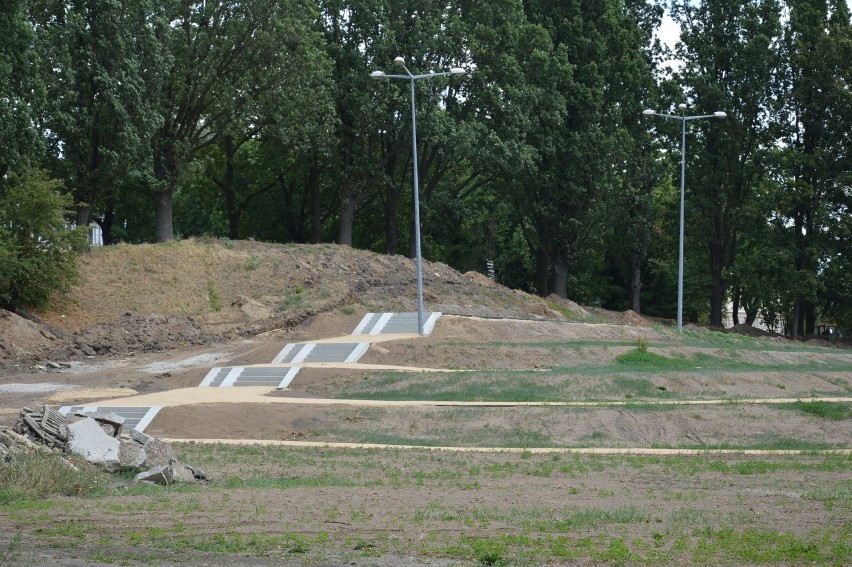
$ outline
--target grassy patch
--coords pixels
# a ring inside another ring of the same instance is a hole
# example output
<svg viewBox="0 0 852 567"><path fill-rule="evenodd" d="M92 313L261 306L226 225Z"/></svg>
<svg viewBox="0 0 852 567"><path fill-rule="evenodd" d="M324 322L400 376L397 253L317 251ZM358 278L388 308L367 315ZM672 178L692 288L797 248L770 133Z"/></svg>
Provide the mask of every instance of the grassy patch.
<svg viewBox="0 0 852 567"><path fill-rule="evenodd" d="M209 306L212 311L217 312L222 309L222 303L220 298L214 287L213 281L208 281L207 288L207 297Z"/></svg>
<svg viewBox="0 0 852 567"><path fill-rule="evenodd" d="M852 405L847 403L814 401L814 402L798 401L777 406L783 409L795 410L804 413L817 416L832 421L842 421L852 418Z"/></svg>
<svg viewBox="0 0 852 567"><path fill-rule="evenodd" d="M9 506L31 506L25 502L55 495L72 496L91 496L103 491L107 481L97 472L82 464L76 468L56 454L38 452L18 455L8 460L0 460L0 510Z"/></svg>

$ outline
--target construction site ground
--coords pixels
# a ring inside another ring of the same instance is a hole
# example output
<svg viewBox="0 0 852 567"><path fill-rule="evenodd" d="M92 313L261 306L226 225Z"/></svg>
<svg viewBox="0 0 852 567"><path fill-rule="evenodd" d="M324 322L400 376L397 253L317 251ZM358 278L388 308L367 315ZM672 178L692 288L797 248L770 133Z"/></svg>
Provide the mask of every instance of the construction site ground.
<svg viewBox="0 0 852 567"><path fill-rule="evenodd" d="M102 565L153 562L160 564L471 564L704 563L756 564L847 563L852 525L852 417L852 349L821 341L795 343L759 332L729 335L691 327L680 335L670 326L626 313L587 309L554 297L543 300L500 287L478 274L460 274L443 265L425 264L426 307L444 313L429 336L378 336L358 363L304 365L288 388L197 388L211 367L268 364L286 344L321 340L352 341L351 332L367 312L413 310L414 273L411 261L335 247L276 247L259 243L190 241L157 247L123 247L93 254L83 281L69 300L50 312L0 316L0 424L11 425L24 405L150 405L163 407L145 432L173 440L180 459L202 467L214 481L203 488L117 493L96 499L59 498L44 512L0 506L0 543L31 564ZM639 350L680 362L671 367L623 364L618 357ZM821 403L840 410L839 420L811 411Z"/></svg>

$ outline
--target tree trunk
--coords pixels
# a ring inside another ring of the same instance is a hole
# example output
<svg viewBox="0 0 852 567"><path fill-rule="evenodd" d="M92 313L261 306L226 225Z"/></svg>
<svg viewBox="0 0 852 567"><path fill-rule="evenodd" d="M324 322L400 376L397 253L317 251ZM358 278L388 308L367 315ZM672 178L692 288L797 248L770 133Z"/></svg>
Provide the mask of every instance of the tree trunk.
<svg viewBox="0 0 852 567"><path fill-rule="evenodd" d="M802 294L797 292L793 308L793 313L791 329L791 337L794 341L798 337L799 333L800 317L801 308L802 304Z"/></svg>
<svg viewBox="0 0 852 567"><path fill-rule="evenodd" d="M567 299L567 293L568 265L567 261L560 257L557 257L554 264L554 291L560 298Z"/></svg>
<svg viewBox="0 0 852 567"><path fill-rule="evenodd" d="M170 185L154 193L156 240L159 243L168 242L174 239L173 224L173 189Z"/></svg>
<svg viewBox="0 0 852 567"><path fill-rule="evenodd" d="M724 267L723 256L724 252L722 243L718 238L714 238L714 242L711 245L711 301L710 326L722 328L723 324L722 311L723 313L726 283L723 276Z"/></svg>
<svg viewBox="0 0 852 567"><path fill-rule="evenodd" d="M746 305L745 310L746 308L746 318L745 323L750 326L753 326L756 319L758 313L758 309L756 306L752 307L751 305Z"/></svg>
<svg viewBox="0 0 852 567"><path fill-rule="evenodd" d="M816 330L816 311L814 301L809 300L804 303L804 322L805 326L804 331L804 335L814 335Z"/></svg>
<svg viewBox="0 0 852 567"><path fill-rule="evenodd" d="M732 322L734 326L739 325L739 319L740 297L740 290L736 288L733 292L732 303Z"/></svg>
<svg viewBox="0 0 852 567"><path fill-rule="evenodd" d="M547 252L540 248L536 250L535 260L536 258L536 293L543 298L549 295L548 279L549 271L549 258Z"/></svg>
<svg viewBox="0 0 852 567"><path fill-rule="evenodd" d="M101 228L103 240L103 244L106 246L113 244L113 236L112 231L114 224L114 211L111 204L105 211L103 220L98 223Z"/></svg>
<svg viewBox="0 0 852 567"><path fill-rule="evenodd" d="M76 209L76 217L75 222L77 226L87 227L91 220L91 215L93 207L92 203L87 203L78 205Z"/></svg>
<svg viewBox="0 0 852 567"><path fill-rule="evenodd" d="M157 182L154 192L155 228L155 238L158 243L171 241L174 237L173 224L173 198L178 172L174 148L170 146L158 146L154 150L153 162L154 170L154 176Z"/></svg>
<svg viewBox="0 0 852 567"><path fill-rule="evenodd" d="M338 244L352 247L352 237L355 212L356 206L352 198L345 198L342 204L342 209L340 215L340 224L338 238Z"/></svg>
<svg viewBox="0 0 852 567"><path fill-rule="evenodd" d="M315 160L310 167L308 181L311 203L311 223L310 242L314 244L320 243L322 235L320 199L320 186L319 182L320 174L318 165Z"/></svg>
<svg viewBox="0 0 852 567"><path fill-rule="evenodd" d="M632 269L632 278L630 292L630 298L631 310L637 314L641 314L640 310L641 280L641 270L638 263L634 262Z"/></svg>
<svg viewBox="0 0 852 567"><path fill-rule="evenodd" d="M398 231L397 217L399 202L399 193L392 188L388 188L385 193L385 238L386 252L391 255L397 254L399 236Z"/></svg>
<svg viewBox="0 0 852 567"><path fill-rule="evenodd" d="M234 158L236 150L234 143L233 135L225 135L223 138L223 149L225 157L225 170L223 180L218 184L223 192L225 199L226 214L228 221L228 236L231 240L235 240L239 239L239 224L241 212L236 203L234 180L235 175Z"/></svg>

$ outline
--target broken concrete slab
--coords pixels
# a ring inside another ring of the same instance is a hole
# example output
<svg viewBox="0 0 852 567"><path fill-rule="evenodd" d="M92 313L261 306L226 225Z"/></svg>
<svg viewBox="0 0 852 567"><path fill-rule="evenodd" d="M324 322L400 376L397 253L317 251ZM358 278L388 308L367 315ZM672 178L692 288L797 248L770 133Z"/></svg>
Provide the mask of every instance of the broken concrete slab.
<svg viewBox="0 0 852 567"><path fill-rule="evenodd" d="M122 467L127 468L139 469L144 467L146 455L143 445L135 440L129 439L120 439L119 459Z"/></svg>
<svg viewBox="0 0 852 567"><path fill-rule="evenodd" d="M96 420L102 427L107 434L117 438L122 430L123 425L126 421L125 418L113 412L103 411L79 411L74 414L83 417L90 417Z"/></svg>
<svg viewBox="0 0 852 567"><path fill-rule="evenodd" d="M176 461L174 453L170 444L162 439L155 437L149 437L143 448L145 454L145 458L142 467L148 467L168 465Z"/></svg>
<svg viewBox="0 0 852 567"><path fill-rule="evenodd" d="M107 434L96 420L91 418L87 418L68 425L68 440L65 451L79 456L91 463L109 472L114 472L121 467L120 456L120 440Z"/></svg>
<svg viewBox="0 0 852 567"><path fill-rule="evenodd" d="M135 480L138 482L147 482L167 486L174 482L174 471L171 465L166 465L162 466L158 466L136 475Z"/></svg>
<svg viewBox="0 0 852 567"><path fill-rule="evenodd" d="M191 467L177 463L171 466L174 473L174 480L181 482L193 482L196 480L193 471L192 467Z"/></svg>

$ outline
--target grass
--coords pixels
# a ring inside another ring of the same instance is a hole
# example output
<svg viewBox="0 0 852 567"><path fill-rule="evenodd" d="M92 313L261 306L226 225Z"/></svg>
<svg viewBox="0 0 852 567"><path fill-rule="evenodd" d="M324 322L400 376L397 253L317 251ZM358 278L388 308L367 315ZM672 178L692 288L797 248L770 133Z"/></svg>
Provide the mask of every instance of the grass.
<svg viewBox="0 0 852 567"><path fill-rule="evenodd" d="M90 560L126 561L135 556L150 562L194 560L215 563L217 557L262 558L266 561L296 560L305 564L344 564L358 558L411 556L496 565L534 565L559 561L613 564L848 564L851 558L849 525L829 520L849 511L852 457L835 455L756 459L739 456L710 458L688 457L565 455L532 453L483 455L415 450L397 451L211 446L192 444L175 444L179 460L199 464L232 460L239 473L225 475L202 487L145 487L145 491L107 489L69 498L44 500L62 513L36 521L42 510L17 503L0 504L0 531L11 521L26 527L24 533L5 544L15 559L23 549L52 546L54 555L62 548L81 548ZM766 506L765 494L799 493L772 506L808 508L810 517L822 513L812 532L795 532L759 523L747 507ZM715 499L720 493L740 495L742 502L719 508ZM671 485L691 487L687 499L666 498ZM526 494L530 477L546 484L548 493ZM135 523L140 514L161 520L142 529ZM96 512L110 518L111 529L105 532ZM805 477L819 486L805 490L797 479ZM404 489L411 498L394 505ZM201 520L207 528L200 533L194 528ZM818 502L821 508L812 510L807 501ZM457 498L443 498L455 490Z"/></svg>
<svg viewBox="0 0 852 567"><path fill-rule="evenodd" d="M852 419L852 405L846 403L817 401L811 402L798 401L787 404L783 404L778 407L784 409L795 410L807 414L816 416L831 421L840 421Z"/></svg>
<svg viewBox="0 0 852 567"><path fill-rule="evenodd" d="M21 454L9 460L0 460L0 506L39 506L32 501L55 495L70 496L92 496L104 490L105 477L84 464L78 462L76 467L56 454L42 452Z"/></svg>

